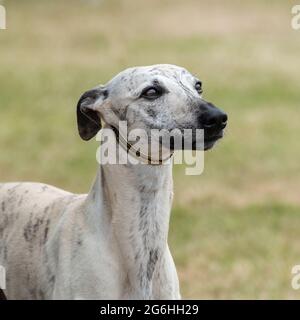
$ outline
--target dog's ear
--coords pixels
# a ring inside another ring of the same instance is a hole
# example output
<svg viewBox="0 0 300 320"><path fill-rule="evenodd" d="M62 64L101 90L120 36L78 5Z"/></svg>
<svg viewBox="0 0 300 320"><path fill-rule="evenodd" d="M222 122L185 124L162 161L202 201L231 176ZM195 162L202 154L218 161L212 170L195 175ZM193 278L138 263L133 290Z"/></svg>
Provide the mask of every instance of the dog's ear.
<svg viewBox="0 0 300 320"><path fill-rule="evenodd" d="M102 105L106 99L108 95L107 90L101 86L88 91L83 94L80 98L77 105L77 122L79 134L82 139L87 141L94 137L101 128L101 121L100 114L99 109L100 111Z"/></svg>

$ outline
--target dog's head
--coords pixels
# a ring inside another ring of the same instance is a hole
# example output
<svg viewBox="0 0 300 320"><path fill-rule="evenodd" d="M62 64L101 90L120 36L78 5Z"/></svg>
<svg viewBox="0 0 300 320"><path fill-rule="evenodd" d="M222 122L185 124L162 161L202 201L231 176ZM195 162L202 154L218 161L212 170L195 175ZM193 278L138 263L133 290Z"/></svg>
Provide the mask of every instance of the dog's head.
<svg viewBox="0 0 300 320"><path fill-rule="evenodd" d="M77 120L79 133L82 139L88 140L95 136L101 128L101 119L114 128L118 128L119 121L127 121L128 131L135 129L143 129L147 131L154 129L164 129L170 131L178 128L181 132L185 129L204 129L204 150L210 149L218 139L222 138L224 129L227 123L227 115L212 104L202 99L202 84L200 80L183 68L177 66L164 64L151 66L129 68L120 73L105 85L97 87L84 93L79 100L77 107ZM197 148L196 136L193 135L192 149Z"/></svg>

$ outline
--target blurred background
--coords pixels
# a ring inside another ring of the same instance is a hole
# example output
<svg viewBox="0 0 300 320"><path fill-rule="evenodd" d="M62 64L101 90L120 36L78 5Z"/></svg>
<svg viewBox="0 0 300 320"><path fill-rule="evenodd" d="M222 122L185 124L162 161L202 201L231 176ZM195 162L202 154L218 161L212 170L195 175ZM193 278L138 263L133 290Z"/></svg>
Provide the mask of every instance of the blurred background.
<svg viewBox="0 0 300 320"><path fill-rule="evenodd" d="M96 173L95 151L98 145L96 141L84 143L77 134L75 111L77 101L82 92L108 80L122 69L130 66L169 63L184 66L204 82L204 99L213 102L229 114L229 124L225 139L205 156L205 170L201 176L185 176L183 166L174 166L175 193L169 240L179 274L183 298L226 298L230 299L247 298L300 298L300 292L291 288L291 268L300 262L300 157L299 138L300 31L291 29L291 8L295 1L263 0L242 1L156 0L147 1L135 0L51 0L1 1L7 12L7 30L0 30L0 181L38 181L51 184L80 193L87 193Z"/></svg>

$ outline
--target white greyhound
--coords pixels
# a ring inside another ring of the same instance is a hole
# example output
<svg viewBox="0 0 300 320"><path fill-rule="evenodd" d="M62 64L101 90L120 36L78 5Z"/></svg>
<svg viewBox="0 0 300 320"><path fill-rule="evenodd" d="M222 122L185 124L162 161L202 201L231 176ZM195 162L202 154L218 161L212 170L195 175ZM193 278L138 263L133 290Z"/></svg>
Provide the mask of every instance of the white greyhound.
<svg viewBox="0 0 300 320"><path fill-rule="evenodd" d="M51 186L39 183L6 183L0 185L0 264L6 268L7 281L5 293L8 299L180 299L180 294L177 273L167 242L169 222L172 199L172 163L157 165L140 163L136 165L130 164L101 164L89 194L73 194ZM218 139L222 137L227 120L227 115L201 97L202 90L200 81L183 68L172 65L155 65L153 66L129 68L117 75L105 85L93 89L83 94L77 105L77 117L79 133L84 140L88 140L95 136L101 127L101 118L108 127L114 128L116 143L118 143L118 120L127 120L128 129L141 128L148 130L155 128L168 129L205 129L204 150L210 149Z"/></svg>

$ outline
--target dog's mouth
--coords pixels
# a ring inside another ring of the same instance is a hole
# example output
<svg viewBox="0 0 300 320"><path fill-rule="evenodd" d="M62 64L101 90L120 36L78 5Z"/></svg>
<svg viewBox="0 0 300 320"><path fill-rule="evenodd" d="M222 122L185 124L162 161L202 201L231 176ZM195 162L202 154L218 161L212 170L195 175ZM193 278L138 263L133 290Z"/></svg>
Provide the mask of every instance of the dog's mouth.
<svg viewBox="0 0 300 320"><path fill-rule="evenodd" d="M204 139L204 151L206 151L212 148L216 142L222 138L223 138L223 131L217 135L212 136L208 137L205 136Z"/></svg>
<svg viewBox="0 0 300 320"><path fill-rule="evenodd" d="M216 142L222 138L223 138L223 130L218 133L219 134L209 135L205 134L207 135L202 136L202 139L198 137L198 140L194 134L192 135L191 144L187 141L185 141L183 135L181 142L179 140L180 147L179 147L174 144L174 140L172 136L170 139L170 150L174 151L175 150L181 150L179 149L186 150L201 150L206 151L212 148ZM161 142L160 140L160 144L162 144Z"/></svg>
<svg viewBox="0 0 300 320"><path fill-rule="evenodd" d="M224 133L222 128L219 132L211 134L206 133L206 135L204 130L199 136L196 134L196 130L193 130L192 133L186 136L184 132L176 138L172 135L164 137L168 142L166 143L162 136L154 137L150 136L151 138L144 141L145 146L148 146L148 149L146 148L151 155L152 151L151 145L154 141L156 147L159 146L157 151L161 152L161 148L166 148L172 153L176 150L193 150L206 151L212 149L216 142L222 138L223 138ZM114 127L115 126L110 126L113 130L118 138L119 140L119 130ZM127 140L129 150L132 146ZM138 141L143 141L139 138ZM157 150L154 147L153 150Z"/></svg>
<svg viewBox="0 0 300 320"><path fill-rule="evenodd" d="M195 139L193 140L192 149L193 150L201 150L206 151L212 149L216 142L222 138L223 138L223 131L222 131L216 135L205 135L203 140L202 141L198 141Z"/></svg>

